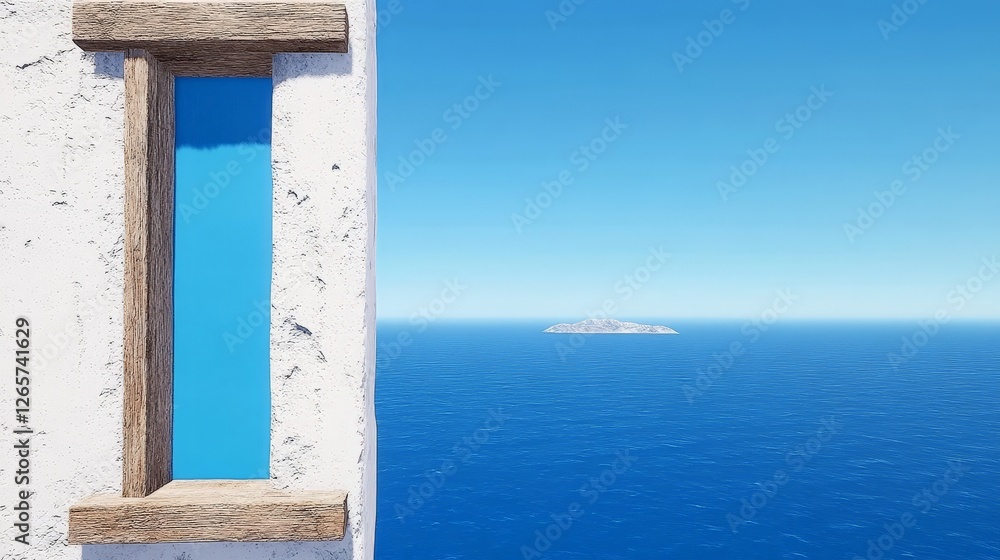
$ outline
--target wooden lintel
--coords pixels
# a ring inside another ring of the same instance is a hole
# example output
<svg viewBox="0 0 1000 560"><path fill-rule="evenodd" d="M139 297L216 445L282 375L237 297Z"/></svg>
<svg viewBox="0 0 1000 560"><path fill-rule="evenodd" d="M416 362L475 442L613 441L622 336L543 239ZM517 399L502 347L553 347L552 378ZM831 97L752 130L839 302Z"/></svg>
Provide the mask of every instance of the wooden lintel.
<svg viewBox="0 0 1000 560"><path fill-rule="evenodd" d="M124 143L125 155L124 340L123 497L145 497L172 480L172 436L173 272L175 107L173 75L148 52L128 49L125 59L125 120Z"/></svg>
<svg viewBox="0 0 1000 560"><path fill-rule="evenodd" d="M158 55L169 52L195 58L247 52L275 53L288 52L313 52L346 53L348 49L348 21L346 8L342 3L314 0L76 0L73 5L72 33L74 42L86 51L115 51L138 47Z"/></svg>
<svg viewBox="0 0 1000 560"><path fill-rule="evenodd" d="M273 490L268 481L174 481L145 498L125 498L114 496L94 496L71 507L69 518L69 543L74 544L147 544L177 542L269 542L342 540L346 530L346 493L337 491L283 492Z"/></svg>

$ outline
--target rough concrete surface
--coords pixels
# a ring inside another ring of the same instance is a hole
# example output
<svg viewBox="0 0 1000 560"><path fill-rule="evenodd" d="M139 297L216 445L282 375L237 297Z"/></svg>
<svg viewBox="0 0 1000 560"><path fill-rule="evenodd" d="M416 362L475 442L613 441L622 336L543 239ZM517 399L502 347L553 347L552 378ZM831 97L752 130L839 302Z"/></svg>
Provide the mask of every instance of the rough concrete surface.
<svg viewBox="0 0 1000 560"><path fill-rule="evenodd" d="M0 0L0 195L0 350L0 358L13 368L14 320L25 316L31 323L31 510L29 546L14 542L15 488L14 382L8 375L0 385L0 462L0 558L39 560L293 560L372 559L375 518L375 423L374 414L375 56L373 0L346 0L351 28L350 54L278 55L275 60L273 106L274 232L271 326L272 411L271 475L276 486L295 489L336 488L349 492L349 528L343 543L187 544L71 547L66 541L68 507L77 500L93 493L118 493L121 489L123 288L123 59L121 53L83 53L70 40L70 0Z"/></svg>

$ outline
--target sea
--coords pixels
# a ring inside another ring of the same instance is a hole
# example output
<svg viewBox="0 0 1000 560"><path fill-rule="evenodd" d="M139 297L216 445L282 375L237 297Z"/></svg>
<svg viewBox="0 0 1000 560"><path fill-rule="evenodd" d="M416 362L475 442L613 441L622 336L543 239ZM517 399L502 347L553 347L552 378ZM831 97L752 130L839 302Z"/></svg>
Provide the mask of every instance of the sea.
<svg viewBox="0 0 1000 560"><path fill-rule="evenodd" d="M951 560L1000 559L1000 322L781 322L761 328L736 322L664 322L680 335L575 335L542 333L548 322L379 323L376 387L378 434L378 516L375 553L378 560L597 559L811 559L815 560L892 559Z"/></svg>

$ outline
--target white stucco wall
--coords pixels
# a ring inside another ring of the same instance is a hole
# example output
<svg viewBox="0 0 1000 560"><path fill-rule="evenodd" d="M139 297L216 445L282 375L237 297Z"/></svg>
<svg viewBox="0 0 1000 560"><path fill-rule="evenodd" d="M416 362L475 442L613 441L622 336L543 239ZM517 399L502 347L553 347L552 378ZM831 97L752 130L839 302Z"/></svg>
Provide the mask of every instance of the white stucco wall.
<svg viewBox="0 0 1000 560"><path fill-rule="evenodd" d="M346 0L351 26L350 55L281 55L275 59L273 104L274 232L271 332L272 406L272 477L277 486L297 489L336 488L349 491L348 535L342 543L207 544L78 547L65 544L69 504L93 493L119 493L121 484L123 216L123 60L121 54L83 54L70 40L70 0L0 0L0 359L12 367L15 318L23 315L31 321L32 359L31 523L30 548L14 542L13 378L4 375L0 391L0 558L40 560L319 560L372 558L375 514L374 331L375 97L374 1Z"/></svg>

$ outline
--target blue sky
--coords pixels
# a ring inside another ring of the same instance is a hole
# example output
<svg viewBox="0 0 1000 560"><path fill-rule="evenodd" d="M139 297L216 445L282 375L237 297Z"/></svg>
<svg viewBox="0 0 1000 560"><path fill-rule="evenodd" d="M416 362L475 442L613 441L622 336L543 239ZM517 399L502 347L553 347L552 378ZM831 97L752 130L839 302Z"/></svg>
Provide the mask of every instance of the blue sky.
<svg viewBox="0 0 1000 560"><path fill-rule="evenodd" d="M267 478L269 466L270 405L269 325L270 317L272 183L270 148L270 128L272 83L270 79L226 78L178 78L175 83L177 117L174 300L174 477L180 479L243 478Z"/></svg>
<svg viewBox="0 0 1000 560"><path fill-rule="evenodd" d="M790 289L797 296L789 317L921 318L943 309L958 317L1000 317L1000 277L982 262L1000 253L1000 12L993 2L897 1L898 14L890 1L778 2L717 0L689 2L587 0L578 5L553 1L476 2L399 0L379 3L379 199L378 302L380 318L409 317L433 305L431 316L581 319L611 298L618 318L752 317L771 305L777 290ZM671 254L657 271L642 272L652 248ZM646 280L629 291L620 283L637 274ZM526 213L527 199L548 205L537 214ZM752 171L742 184L732 166ZM971 286L970 295L955 296L958 285ZM869 221L858 208L878 214ZM561 191L550 182L565 178Z"/></svg>

